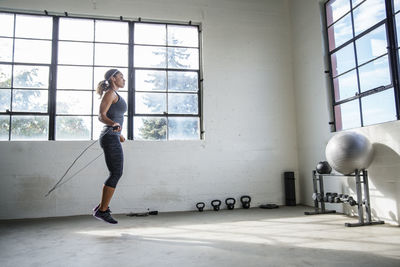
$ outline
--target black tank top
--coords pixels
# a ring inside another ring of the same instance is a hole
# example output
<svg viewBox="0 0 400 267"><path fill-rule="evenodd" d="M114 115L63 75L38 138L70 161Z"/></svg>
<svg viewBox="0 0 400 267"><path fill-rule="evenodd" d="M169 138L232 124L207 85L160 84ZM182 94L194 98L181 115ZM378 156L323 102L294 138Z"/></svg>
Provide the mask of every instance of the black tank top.
<svg viewBox="0 0 400 267"><path fill-rule="evenodd" d="M112 104L107 112L107 117L114 121L118 123L123 127L124 117L124 113L125 113L127 109L127 105L124 99L115 91L116 95L117 93L118 98L117 102ZM101 135L108 131L108 129L112 127L111 126L105 125L102 130ZM120 132L115 132L111 130L106 134L119 135L120 135Z"/></svg>

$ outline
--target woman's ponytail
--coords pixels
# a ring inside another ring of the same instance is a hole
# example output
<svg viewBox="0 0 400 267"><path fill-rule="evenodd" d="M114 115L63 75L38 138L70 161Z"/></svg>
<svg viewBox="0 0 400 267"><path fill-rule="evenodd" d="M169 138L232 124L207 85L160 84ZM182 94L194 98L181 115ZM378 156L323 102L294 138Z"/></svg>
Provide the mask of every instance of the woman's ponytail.
<svg viewBox="0 0 400 267"><path fill-rule="evenodd" d="M108 81L107 80L103 80L99 82L96 90L97 94L99 94L100 98L101 98L105 90L106 92L110 87L110 85Z"/></svg>

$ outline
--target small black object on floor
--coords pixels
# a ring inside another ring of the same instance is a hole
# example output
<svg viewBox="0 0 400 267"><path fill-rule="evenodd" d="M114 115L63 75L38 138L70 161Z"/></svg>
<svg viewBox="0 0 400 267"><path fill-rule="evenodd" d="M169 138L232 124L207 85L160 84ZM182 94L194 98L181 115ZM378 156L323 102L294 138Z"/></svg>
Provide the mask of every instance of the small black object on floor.
<svg viewBox="0 0 400 267"><path fill-rule="evenodd" d="M128 214L127 215L127 216L134 217L145 217L151 215L158 215L158 211L151 211L147 212L139 213L134 213L132 212Z"/></svg>
<svg viewBox="0 0 400 267"><path fill-rule="evenodd" d="M275 204L265 204L258 206L263 209L274 209L279 208L279 206Z"/></svg>

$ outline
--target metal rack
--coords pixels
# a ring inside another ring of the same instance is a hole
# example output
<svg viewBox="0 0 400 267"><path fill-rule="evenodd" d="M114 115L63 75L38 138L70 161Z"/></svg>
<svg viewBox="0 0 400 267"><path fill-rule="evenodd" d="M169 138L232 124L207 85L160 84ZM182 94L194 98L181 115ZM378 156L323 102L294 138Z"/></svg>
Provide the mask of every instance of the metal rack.
<svg viewBox="0 0 400 267"><path fill-rule="evenodd" d="M356 183L357 202L358 210L358 223L345 223L345 226L351 227L380 224L384 224L384 221L372 221L371 216L371 212L369 191L368 178L368 174L367 170L364 169L360 170L355 170L353 174L349 175L329 174L320 174L314 169L312 173L313 177L313 189L315 194L319 194L324 197L324 191L323 178L324 176L339 177L355 177ZM305 212L305 215L314 215L321 214L336 213L336 210L325 210L325 201L323 197L319 200L314 198L314 202L315 212ZM365 221L364 217L364 209L365 207L366 219ZM363 200L363 195L361 185L363 185L364 198Z"/></svg>

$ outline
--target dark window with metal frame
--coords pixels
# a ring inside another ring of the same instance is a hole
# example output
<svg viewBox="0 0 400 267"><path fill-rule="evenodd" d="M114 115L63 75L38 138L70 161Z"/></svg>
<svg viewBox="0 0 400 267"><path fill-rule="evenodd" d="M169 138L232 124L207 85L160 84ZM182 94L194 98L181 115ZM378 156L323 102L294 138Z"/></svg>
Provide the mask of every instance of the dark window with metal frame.
<svg viewBox="0 0 400 267"><path fill-rule="evenodd" d="M128 22L70 18L59 18L58 52L56 108L56 140L89 139L96 139L101 132L102 124L98 119L100 99L96 92L97 83L104 79L104 73L111 68L117 68L123 73L124 77L128 77L128 67L129 27ZM127 101L129 82L127 78L126 87L119 90L119 94ZM126 118L122 133L127 137L127 122Z"/></svg>
<svg viewBox="0 0 400 267"><path fill-rule="evenodd" d="M330 0L325 3L326 29L328 43L333 105L334 119L334 125L336 131L365 126L399 119L399 96L398 51L395 21L400 21L397 17L400 1L384 0Z"/></svg>
<svg viewBox="0 0 400 267"><path fill-rule="evenodd" d="M48 17L31 15L0 13L0 120L0 140L47 140L49 131L48 101L52 44L52 19Z"/></svg>
<svg viewBox="0 0 400 267"><path fill-rule="evenodd" d="M201 125L200 54L199 26L170 23L140 22L80 17L31 15L2 12L0 16L0 101L0 140L83 140L96 139L99 135L102 125L97 118L100 100L96 92L97 84L109 68L118 68L123 74L127 83L118 93L128 102L128 112L125 117L123 132L129 139L142 140L200 140Z"/></svg>
<svg viewBox="0 0 400 267"><path fill-rule="evenodd" d="M200 138L200 116L199 63L199 35L197 26L187 26L163 24L135 23L134 28L135 109L134 116L134 138L142 140L195 140Z"/></svg>

